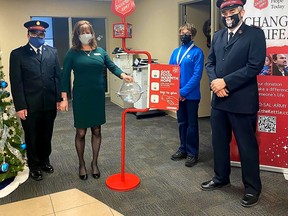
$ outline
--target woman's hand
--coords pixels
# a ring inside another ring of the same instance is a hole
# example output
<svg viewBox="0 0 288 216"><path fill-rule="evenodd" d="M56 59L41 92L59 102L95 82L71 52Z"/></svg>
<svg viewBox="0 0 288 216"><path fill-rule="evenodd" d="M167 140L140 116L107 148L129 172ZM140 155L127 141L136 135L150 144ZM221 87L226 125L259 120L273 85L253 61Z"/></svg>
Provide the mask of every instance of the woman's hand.
<svg viewBox="0 0 288 216"><path fill-rule="evenodd" d="M127 82L133 82L133 77L130 76L125 74L126 73L122 73L121 76L121 78Z"/></svg>

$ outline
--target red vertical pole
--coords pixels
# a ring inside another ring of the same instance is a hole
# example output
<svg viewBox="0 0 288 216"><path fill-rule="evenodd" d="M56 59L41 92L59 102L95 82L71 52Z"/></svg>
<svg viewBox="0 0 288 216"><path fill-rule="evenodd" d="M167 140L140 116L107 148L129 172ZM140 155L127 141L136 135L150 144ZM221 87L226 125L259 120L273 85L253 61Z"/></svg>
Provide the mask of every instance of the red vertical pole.
<svg viewBox="0 0 288 216"><path fill-rule="evenodd" d="M125 181L125 174L124 176L125 170L125 140L126 132L125 134L126 121L126 117L127 109L125 109L122 113L122 136L121 151L122 151L121 154L121 181Z"/></svg>
<svg viewBox="0 0 288 216"><path fill-rule="evenodd" d="M140 179L137 175L129 173L125 173L125 150L126 132L125 134L126 128L126 114L129 112L145 112L149 111L149 108L142 109L130 108L126 108L122 113L122 126L121 155L121 172L117 174L115 174L107 178L106 183L106 184L110 189L118 191L126 191L131 190L137 187L140 183ZM146 51L142 51L128 50L126 47L126 43L125 38L122 38L122 47L125 52L128 53L144 54L147 55L149 65L152 61L152 59L150 53ZM125 23L125 17L122 17L122 23Z"/></svg>

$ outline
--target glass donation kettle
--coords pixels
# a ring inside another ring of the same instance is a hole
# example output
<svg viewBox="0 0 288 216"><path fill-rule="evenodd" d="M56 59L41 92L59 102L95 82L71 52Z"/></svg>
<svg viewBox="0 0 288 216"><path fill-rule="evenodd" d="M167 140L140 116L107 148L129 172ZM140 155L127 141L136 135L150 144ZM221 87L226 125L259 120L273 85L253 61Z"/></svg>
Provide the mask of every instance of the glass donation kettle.
<svg viewBox="0 0 288 216"><path fill-rule="evenodd" d="M126 82L124 81L118 93L117 93L124 102L133 103L135 103L140 99L143 92L141 87L140 87L138 83L134 82Z"/></svg>

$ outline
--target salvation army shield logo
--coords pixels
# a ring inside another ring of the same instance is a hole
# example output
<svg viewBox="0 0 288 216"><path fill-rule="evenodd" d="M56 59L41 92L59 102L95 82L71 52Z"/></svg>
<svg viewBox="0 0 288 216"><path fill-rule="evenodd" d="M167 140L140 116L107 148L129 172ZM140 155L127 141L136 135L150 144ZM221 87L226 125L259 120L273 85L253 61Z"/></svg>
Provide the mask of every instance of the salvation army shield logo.
<svg viewBox="0 0 288 216"><path fill-rule="evenodd" d="M254 7L261 10L262 9L266 8L268 5L268 0L254 0Z"/></svg>
<svg viewBox="0 0 288 216"><path fill-rule="evenodd" d="M134 0L112 0L111 9L115 14L123 18L133 13L135 9L135 5Z"/></svg>

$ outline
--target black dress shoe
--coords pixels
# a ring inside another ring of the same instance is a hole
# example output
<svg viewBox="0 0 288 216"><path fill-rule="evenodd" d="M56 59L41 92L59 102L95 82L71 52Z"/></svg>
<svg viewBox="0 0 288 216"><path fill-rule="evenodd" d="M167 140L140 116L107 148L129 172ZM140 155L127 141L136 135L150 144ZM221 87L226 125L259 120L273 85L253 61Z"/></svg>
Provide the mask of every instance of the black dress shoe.
<svg viewBox="0 0 288 216"><path fill-rule="evenodd" d="M226 183L216 183L212 180L210 180L201 184L201 189L205 191L209 191L224 187L230 186L230 182Z"/></svg>
<svg viewBox="0 0 288 216"><path fill-rule="evenodd" d="M43 171L49 173L53 173L54 171L54 169L52 165L50 164L44 164L41 168Z"/></svg>
<svg viewBox="0 0 288 216"><path fill-rule="evenodd" d="M241 205L245 207L249 207L253 206L257 204L259 199L259 195L247 194L245 194L241 201Z"/></svg>
<svg viewBox="0 0 288 216"><path fill-rule="evenodd" d="M30 171L30 177L35 180L38 181L42 180L43 178L41 170L38 170L34 171Z"/></svg>
<svg viewBox="0 0 288 216"><path fill-rule="evenodd" d="M178 151L171 156L171 159L175 161L182 160L180 159L185 159L187 156L187 154L178 150Z"/></svg>
<svg viewBox="0 0 288 216"><path fill-rule="evenodd" d="M185 165L187 167L191 167L197 164L198 160L198 157L196 156L188 156L186 160Z"/></svg>

